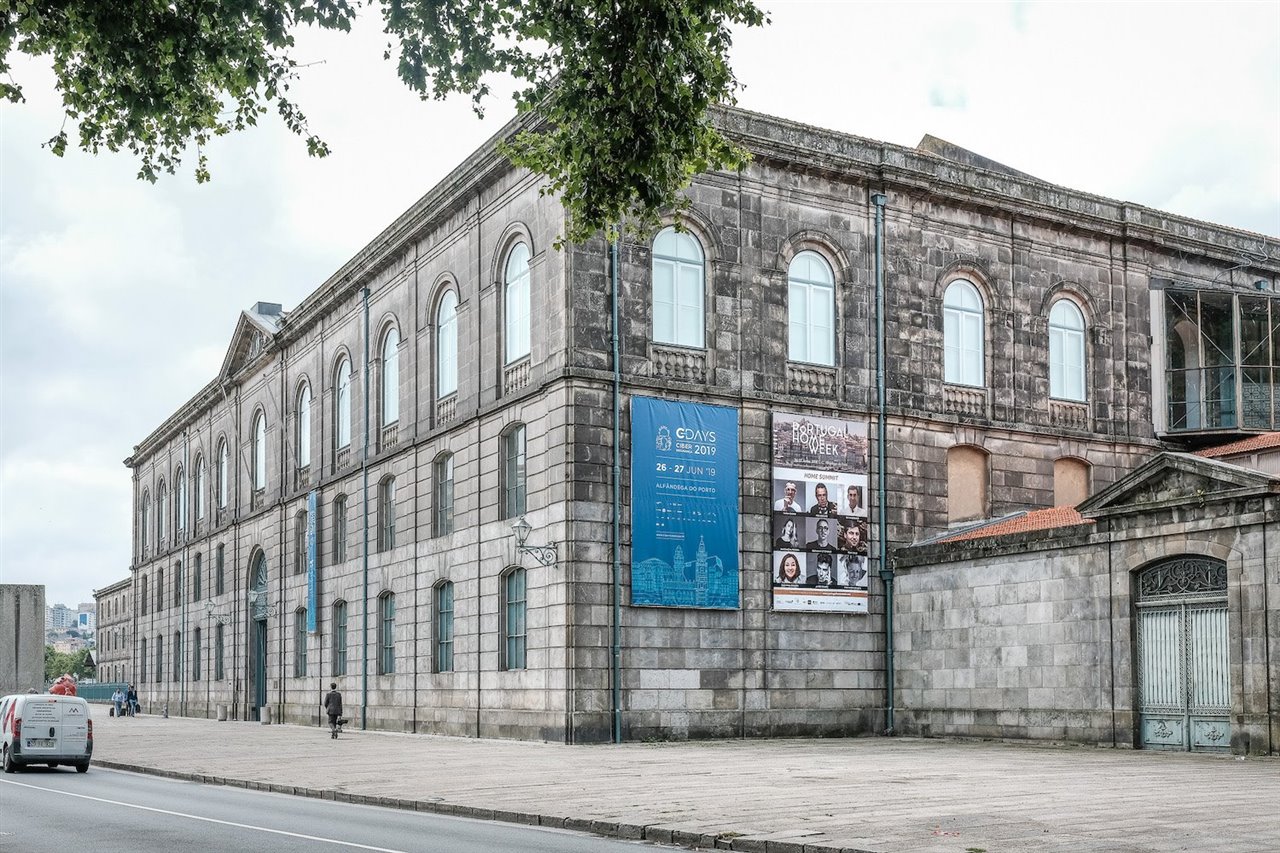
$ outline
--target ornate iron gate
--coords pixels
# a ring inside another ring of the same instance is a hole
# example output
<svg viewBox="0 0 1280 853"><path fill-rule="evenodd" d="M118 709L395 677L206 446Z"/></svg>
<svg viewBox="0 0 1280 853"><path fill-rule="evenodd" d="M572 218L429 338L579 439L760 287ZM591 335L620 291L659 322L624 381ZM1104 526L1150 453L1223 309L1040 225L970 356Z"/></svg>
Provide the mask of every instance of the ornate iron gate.
<svg viewBox="0 0 1280 853"><path fill-rule="evenodd" d="M1140 735L1141 747L1201 751L1230 750L1230 688L1226 565L1218 560L1182 557L1161 562L1138 573L1137 636Z"/></svg>

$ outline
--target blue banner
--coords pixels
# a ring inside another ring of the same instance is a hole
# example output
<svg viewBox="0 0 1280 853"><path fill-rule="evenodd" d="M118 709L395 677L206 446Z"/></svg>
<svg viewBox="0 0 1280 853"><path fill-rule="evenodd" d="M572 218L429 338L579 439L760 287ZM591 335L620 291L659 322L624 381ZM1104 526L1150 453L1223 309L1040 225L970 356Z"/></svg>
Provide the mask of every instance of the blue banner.
<svg viewBox="0 0 1280 853"><path fill-rule="evenodd" d="M317 552L317 522L318 494L316 490L308 492L307 503L307 531L306 535L307 557L307 631L314 634L317 630L318 589Z"/></svg>
<svg viewBox="0 0 1280 853"><path fill-rule="evenodd" d="M733 609L739 607L739 508L738 413L734 408L633 397L631 402L632 472L632 543L631 604L636 605Z"/></svg>

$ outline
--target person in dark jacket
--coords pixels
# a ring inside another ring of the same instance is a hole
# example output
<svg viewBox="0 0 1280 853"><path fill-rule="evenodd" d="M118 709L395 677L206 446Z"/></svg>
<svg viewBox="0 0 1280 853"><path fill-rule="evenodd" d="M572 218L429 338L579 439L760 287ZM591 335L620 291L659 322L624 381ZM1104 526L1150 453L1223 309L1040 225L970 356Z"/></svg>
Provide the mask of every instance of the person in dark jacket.
<svg viewBox="0 0 1280 853"><path fill-rule="evenodd" d="M339 720L342 714L342 696L337 690L336 682L330 684L331 690L326 694L322 706L328 714L332 738L338 738Z"/></svg>

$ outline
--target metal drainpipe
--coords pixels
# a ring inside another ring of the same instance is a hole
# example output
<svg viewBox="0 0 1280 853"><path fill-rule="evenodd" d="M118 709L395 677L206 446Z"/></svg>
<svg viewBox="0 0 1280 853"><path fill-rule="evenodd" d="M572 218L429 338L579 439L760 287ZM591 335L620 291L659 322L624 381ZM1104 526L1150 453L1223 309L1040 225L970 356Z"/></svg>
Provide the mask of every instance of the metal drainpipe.
<svg viewBox="0 0 1280 853"><path fill-rule="evenodd" d="M370 347L369 287L362 288L364 319L364 434L361 465L362 475L363 540L362 545L362 643L361 680L361 730L367 729L368 653L368 596L369 540L368 477L368 463L370 439Z"/></svg>
<svg viewBox="0 0 1280 853"><path fill-rule="evenodd" d="M615 232L610 244L611 324L613 380L612 460L612 616L611 663L611 705L612 739L614 743L621 743L620 654L620 468L620 369L618 237Z"/></svg>
<svg viewBox="0 0 1280 853"><path fill-rule="evenodd" d="M888 563L887 550L886 400L885 355L885 295L883 254L884 248L884 210L887 199L883 193L875 193L871 199L876 208L875 219L876 339L876 385L878 416L877 431L878 556L880 567L879 574L885 588L885 617L886 735L894 734L895 672L894 661L893 608L894 573Z"/></svg>

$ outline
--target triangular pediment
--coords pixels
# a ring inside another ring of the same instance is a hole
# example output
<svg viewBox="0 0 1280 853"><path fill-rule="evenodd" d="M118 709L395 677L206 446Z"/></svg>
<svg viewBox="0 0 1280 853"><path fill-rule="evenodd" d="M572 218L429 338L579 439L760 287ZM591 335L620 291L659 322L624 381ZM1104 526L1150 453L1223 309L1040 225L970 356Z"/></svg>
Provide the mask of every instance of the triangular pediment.
<svg viewBox="0 0 1280 853"><path fill-rule="evenodd" d="M1181 453L1166 452L1159 454L1124 478L1080 504L1076 509L1086 518L1146 511L1171 506L1203 504L1255 495L1280 493L1280 477L1218 461Z"/></svg>
<svg viewBox="0 0 1280 853"><path fill-rule="evenodd" d="M241 313L222 365L220 376L226 378L235 376L247 366L256 362L270 347L278 328L277 321L280 316L264 316L252 311L245 310Z"/></svg>

